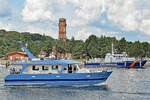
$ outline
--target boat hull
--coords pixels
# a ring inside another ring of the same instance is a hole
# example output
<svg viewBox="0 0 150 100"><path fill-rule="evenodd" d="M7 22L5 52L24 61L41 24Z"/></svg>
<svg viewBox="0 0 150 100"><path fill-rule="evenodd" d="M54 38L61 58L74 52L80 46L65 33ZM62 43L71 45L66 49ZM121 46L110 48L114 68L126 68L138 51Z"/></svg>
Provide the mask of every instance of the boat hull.
<svg viewBox="0 0 150 100"><path fill-rule="evenodd" d="M129 68L142 68L145 64L147 61L148 60L143 60L141 61L136 61L137 62L133 63L135 61L130 61L120 62L113 62L107 63L103 62L97 63L87 63L83 64L87 67L88 66L96 66L109 67L122 67L126 68L124 67Z"/></svg>
<svg viewBox="0 0 150 100"><path fill-rule="evenodd" d="M7 86L11 86L18 85L16 86L23 85L87 85L98 84L103 82L107 80L107 79L110 75L113 72L99 72L95 73L79 73L63 74L11 74L5 77L5 85Z"/></svg>

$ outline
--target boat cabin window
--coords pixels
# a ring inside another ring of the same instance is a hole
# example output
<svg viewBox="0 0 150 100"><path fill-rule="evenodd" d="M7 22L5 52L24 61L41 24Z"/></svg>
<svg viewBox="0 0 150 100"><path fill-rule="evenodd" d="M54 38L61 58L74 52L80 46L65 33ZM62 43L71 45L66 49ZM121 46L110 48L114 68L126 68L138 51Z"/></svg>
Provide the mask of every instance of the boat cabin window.
<svg viewBox="0 0 150 100"><path fill-rule="evenodd" d="M65 72L67 71L67 73L75 73L79 70L78 69L77 65L73 64L69 64L65 67L67 68L64 68Z"/></svg>
<svg viewBox="0 0 150 100"><path fill-rule="evenodd" d="M72 65L68 65L68 73L72 73Z"/></svg>
<svg viewBox="0 0 150 100"><path fill-rule="evenodd" d="M58 70L58 65L52 65L52 70Z"/></svg>
<svg viewBox="0 0 150 100"><path fill-rule="evenodd" d="M75 65L73 70L76 71L77 69Z"/></svg>
<svg viewBox="0 0 150 100"><path fill-rule="evenodd" d="M48 70L48 66L42 66L42 70Z"/></svg>
<svg viewBox="0 0 150 100"><path fill-rule="evenodd" d="M77 71L77 69L76 65L68 65L68 73L73 73Z"/></svg>
<svg viewBox="0 0 150 100"><path fill-rule="evenodd" d="M19 74L21 71L21 69L19 69L12 67L14 68L10 68L10 74Z"/></svg>
<svg viewBox="0 0 150 100"><path fill-rule="evenodd" d="M32 70L39 70L39 67L36 67L34 64L32 67Z"/></svg>
<svg viewBox="0 0 150 100"><path fill-rule="evenodd" d="M67 70L67 68L64 68L64 70Z"/></svg>

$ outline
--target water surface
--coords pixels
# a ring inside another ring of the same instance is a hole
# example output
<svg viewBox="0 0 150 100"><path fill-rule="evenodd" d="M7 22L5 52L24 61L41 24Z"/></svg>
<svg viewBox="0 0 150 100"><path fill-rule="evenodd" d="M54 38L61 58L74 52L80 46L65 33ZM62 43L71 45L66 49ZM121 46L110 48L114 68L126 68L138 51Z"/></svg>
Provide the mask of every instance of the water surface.
<svg viewBox="0 0 150 100"><path fill-rule="evenodd" d="M7 69L1 67L0 70L0 100L150 100L150 68L142 69L135 69L115 68L108 69L113 71L113 73L112 74L106 82L106 83L100 86L56 86L32 87L8 87L4 86L4 78L8 73ZM100 70L102 69L98 69L96 70Z"/></svg>

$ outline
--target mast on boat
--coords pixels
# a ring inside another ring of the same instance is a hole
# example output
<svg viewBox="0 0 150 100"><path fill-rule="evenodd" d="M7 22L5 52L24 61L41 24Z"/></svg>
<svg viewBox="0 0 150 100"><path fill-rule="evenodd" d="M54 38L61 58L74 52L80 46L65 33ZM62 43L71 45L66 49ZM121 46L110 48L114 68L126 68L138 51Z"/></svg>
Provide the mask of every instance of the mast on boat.
<svg viewBox="0 0 150 100"><path fill-rule="evenodd" d="M114 54L114 47L113 46L114 46L112 42L112 54L113 56Z"/></svg>

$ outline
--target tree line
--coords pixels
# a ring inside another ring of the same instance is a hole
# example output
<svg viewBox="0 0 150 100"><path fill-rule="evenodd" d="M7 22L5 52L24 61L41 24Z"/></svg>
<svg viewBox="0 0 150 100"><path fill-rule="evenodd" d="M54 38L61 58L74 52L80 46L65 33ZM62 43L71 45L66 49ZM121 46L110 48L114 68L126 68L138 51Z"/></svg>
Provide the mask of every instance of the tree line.
<svg viewBox="0 0 150 100"><path fill-rule="evenodd" d="M57 52L62 53L71 53L72 57L73 58L77 59L84 58L86 59L91 58L104 58L106 54L111 52L111 44L114 43L115 53L120 53L125 52L131 57L137 57L135 58L142 57L150 57L150 43L146 42L134 41L136 42L126 41L126 39L124 37L119 40L116 39L116 37L110 37L102 36L98 37L94 35L89 36L85 41L79 40L75 40L73 36L71 39L67 39L65 43L63 39L57 40L59 39L53 39L52 37L38 34L32 34L28 32L22 32L21 34L18 32L14 31L10 31L0 30L0 57L7 57L7 54L11 52L17 51L21 51L21 48L18 41L22 40L21 41L25 44L27 43L28 45L28 49L36 56L38 56L39 53L41 49L42 50L46 52L47 56L51 53L52 49L53 46L57 46L56 47Z"/></svg>

